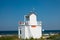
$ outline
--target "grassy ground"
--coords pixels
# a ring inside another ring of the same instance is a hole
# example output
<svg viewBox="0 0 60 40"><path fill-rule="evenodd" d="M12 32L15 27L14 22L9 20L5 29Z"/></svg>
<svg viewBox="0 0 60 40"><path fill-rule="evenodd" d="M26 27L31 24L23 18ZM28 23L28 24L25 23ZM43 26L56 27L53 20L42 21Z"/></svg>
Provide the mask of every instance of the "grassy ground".
<svg viewBox="0 0 60 40"><path fill-rule="evenodd" d="M38 39L31 38L29 39L26 38L25 40L60 40L60 34L56 34L58 35L49 35L49 37L45 38L42 37ZM14 36L4 36L0 37L0 40L24 40L22 39L18 39L18 36L16 35Z"/></svg>
<svg viewBox="0 0 60 40"><path fill-rule="evenodd" d="M18 40L18 37L16 36L2 36L1 38L0 36L0 40Z"/></svg>
<svg viewBox="0 0 60 40"><path fill-rule="evenodd" d="M49 35L49 37L45 38L42 37L38 39L32 39L34 38L26 39L27 40L60 40L60 34L55 34L57 35Z"/></svg>
<svg viewBox="0 0 60 40"><path fill-rule="evenodd" d="M52 35L54 36L50 35L51 36L46 39L48 40L60 40L60 34L56 34L58 35Z"/></svg>

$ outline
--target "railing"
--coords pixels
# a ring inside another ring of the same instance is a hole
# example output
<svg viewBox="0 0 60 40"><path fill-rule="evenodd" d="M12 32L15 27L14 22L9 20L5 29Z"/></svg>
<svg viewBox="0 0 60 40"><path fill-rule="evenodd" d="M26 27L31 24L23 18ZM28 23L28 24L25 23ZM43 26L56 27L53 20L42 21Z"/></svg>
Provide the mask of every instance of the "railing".
<svg viewBox="0 0 60 40"><path fill-rule="evenodd" d="M27 22L23 22L22 24L19 25L29 25L29 21L25 21ZM42 25L42 22L41 21L37 21L37 25Z"/></svg>

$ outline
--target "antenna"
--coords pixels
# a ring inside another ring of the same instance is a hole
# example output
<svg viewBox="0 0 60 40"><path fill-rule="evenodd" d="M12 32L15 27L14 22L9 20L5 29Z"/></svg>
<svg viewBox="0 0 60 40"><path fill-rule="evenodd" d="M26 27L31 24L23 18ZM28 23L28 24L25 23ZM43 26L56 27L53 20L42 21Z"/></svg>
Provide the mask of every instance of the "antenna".
<svg viewBox="0 0 60 40"><path fill-rule="evenodd" d="M33 9L29 12L35 12L35 8L31 8Z"/></svg>
<svg viewBox="0 0 60 40"><path fill-rule="evenodd" d="M33 13L35 10L35 8L33 8L32 11Z"/></svg>

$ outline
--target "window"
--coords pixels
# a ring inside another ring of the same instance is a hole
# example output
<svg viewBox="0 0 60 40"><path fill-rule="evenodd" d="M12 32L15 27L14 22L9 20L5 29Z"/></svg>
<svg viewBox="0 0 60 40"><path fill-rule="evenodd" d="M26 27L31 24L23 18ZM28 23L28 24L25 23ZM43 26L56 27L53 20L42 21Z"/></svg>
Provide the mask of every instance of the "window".
<svg viewBox="0 0 60 40"><path fill-rule="evenodd" d="M20 29L20 33L21 35L21 31Z"/></svg>

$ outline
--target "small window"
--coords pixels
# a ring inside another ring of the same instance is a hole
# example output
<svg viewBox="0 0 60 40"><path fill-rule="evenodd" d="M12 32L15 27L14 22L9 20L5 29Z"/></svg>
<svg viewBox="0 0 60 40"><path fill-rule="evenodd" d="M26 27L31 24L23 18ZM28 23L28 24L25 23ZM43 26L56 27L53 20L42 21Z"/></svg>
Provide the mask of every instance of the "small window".
<svg viewBox="0 0 60 40"><path fill-rule="evenodd" d="M37 26L35 25L30 26L34 28Z"/></svg>
<svg viewBox="0 0 60 40"><path fill-rule="evenodd" d="M21 31L20 29L20 33L21 35Z"/></svg>

